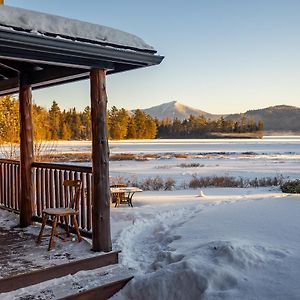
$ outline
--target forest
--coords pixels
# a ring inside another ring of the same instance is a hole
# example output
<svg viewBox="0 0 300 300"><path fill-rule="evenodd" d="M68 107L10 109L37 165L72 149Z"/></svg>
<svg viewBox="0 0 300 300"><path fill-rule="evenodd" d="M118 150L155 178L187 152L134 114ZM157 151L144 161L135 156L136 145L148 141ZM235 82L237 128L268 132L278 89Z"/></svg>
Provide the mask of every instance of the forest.
<svg viewBox="0 0 300 300"><path fill-rule="evenodd" d="M183 121L176 119L167 119L161 120L155 119L138 109L132 112L128 111L123 108L118 109L114 106L108 110L107 116L108 132L109 139L115 140L130 139L180 138L198 138L205 137L211 133L215 132L224 133L241 133L263 131L263 123L243 117L239 120L227 120L222 117L216 120L207 119L202 116L191 116ZM51 140L91 140L91 113L89 105L81 112L74 108L67 110L61 110L57 102L53 101L51 108L48 110L38 105L34 104L32 110L34 141ZM19 143L19 101L15 98L10 96L0 97L0 143Z"/></svg>
<svg viewBox="0 0 300 300"><path fill-rule="evenodd" d="M158 126L157 137L162 138L206 138L213 137L212 133L217 133L221 136L222 133L230 134L236 134L253 133L262 132L264 127L263 122L257 122L253 119L247 118L243 115L239 120L225 119L224 117L214 120L207 119L203 116L197 116L191 115L188 119L180 120L176 119L172 120L168 119L160 121Z"/></svg>

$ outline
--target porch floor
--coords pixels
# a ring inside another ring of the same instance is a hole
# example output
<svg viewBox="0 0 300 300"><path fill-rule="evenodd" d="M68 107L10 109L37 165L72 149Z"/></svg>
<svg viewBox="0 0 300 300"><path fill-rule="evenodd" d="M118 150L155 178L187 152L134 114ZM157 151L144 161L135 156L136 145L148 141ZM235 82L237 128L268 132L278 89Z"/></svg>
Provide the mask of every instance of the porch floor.
<svg viewBox="0 0 300 300"><path fill-rule="evenodd" d="M75 237L64 239L55 238L55 245L51 251L47 251L49 237L47 236L43 239L40 245L36 244L37 237L40 229L40 224L34 225L24 229L18 227L18 216L0 208L0 278L10 277L11 276L49 267L70 262L76 260L90 257L100 255L91 251L91 245L89 239L84 239L79 243ZM50 234L50 227L46 227L44 231L46 235Z"/></svg>
<svg viewBox="0 0 300 300"><path fill-rule="evenodd" d="M15 275L28 274L33 271L44 269L62 264L67 264L73 261L81 261L86 258L104 256L103 253L95 253L91 251L91 244L89 240L84 238L80 243L75 237L64 240L56 238L56 243L54 248L50 251L47 250L49 238L45 237L40 245L36 244L37 237L40 229L40 224L33 225L25 229L18 228L18 215L7 211L0 208L0 279L5 279ZM91 270L82 270L73 275L68 275L41 282L31 286L20 288L10 292L0 292L0 298L4 300L21 299L57 299L83 292L93 288L109 284L113 285L114 293L124 286L131 277L133 272L117 264L113 264ZM44 234L50 234L51 227L45 227ZM117 283L121 280L121 285Z"/></svg>

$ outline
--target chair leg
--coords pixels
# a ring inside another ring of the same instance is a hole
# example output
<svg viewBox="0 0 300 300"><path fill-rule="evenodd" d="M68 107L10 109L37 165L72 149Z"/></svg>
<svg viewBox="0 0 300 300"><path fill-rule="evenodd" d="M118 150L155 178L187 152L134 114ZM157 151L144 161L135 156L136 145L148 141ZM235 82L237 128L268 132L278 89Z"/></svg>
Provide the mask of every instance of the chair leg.
<svg viewBox="0 0 300 300"><path fill-rule="evenodd" d="M52 225L52 229L50 238L49 242L48 251L50 251L53 243L54 243L53 239L56 232L56 228L57 222L58 217L56 216L55 215L53 221Z"/></svg>
<svg viewBox="0 0 300 300"><path fill-rule="evenodd" d="M65 229L66 231L67 237L70 237L70 233L68 221L68 217L66 216L62 217L64 218L65 225Z"/></svg>
<svg viewBox="0 0 300 300"><path fill-rule="evenodd" d="M116 207L120 206L121 198L120 200L120 195L118 194L116 194L116 200L115 207Z"/></svg>
<svg viewBox="0 0 300 300"><path fill-rule="evenodd" d="M39 235L37 241L38 245L41 241L43 236L43 231L47 221L48 217L45 213L44 215L43 213L42 224Z"/></svg>
<svg viewBox="0 0 300 300"><path fill-rule="evenodd" d="M79 243L81 241L81 237L79 229L77 220L76 215L71 216L73 217L73 222L76 232L78 240Z"/></svg>

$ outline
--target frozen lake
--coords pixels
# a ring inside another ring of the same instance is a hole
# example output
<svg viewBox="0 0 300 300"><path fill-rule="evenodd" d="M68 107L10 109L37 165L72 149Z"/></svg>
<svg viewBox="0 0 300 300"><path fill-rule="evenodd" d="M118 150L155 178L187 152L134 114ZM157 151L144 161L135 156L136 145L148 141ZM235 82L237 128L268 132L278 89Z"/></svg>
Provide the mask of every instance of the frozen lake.
<svg viewBox="0 0 300 300"><path fill-rule="evenodd" d="M149 158L142 161L132 160L110 161L110 175L113 177L119 177L134 182L158 176L164 179L171 178L175 180L177 188L190 181L193 176L228 176L248 178L277 177L292 178L290 179L300 178L300 136L291 136L289 137L266 137L262 139L199 139L177 140L148 140L126 141L110 141L109 145L111 155L123 153L131 153L137 155L144 155L159 154L158 158ZM91 151L91 142L59 142L57 145L57 152L86 152Z"/></svg>
<svg viewBox="0 0 300 300"><path fill-rule="evenodd" d="M144 180L148 178L154 178L158 176L164 180L171 178L176 181L176 187L180 189L182 186L187 184L193 177L218 176L227 176L238 178L240 177L248 179L268 177L279 177L283 176L286 179L293 179L300 178L300 136L288 136L284 137L266 137L262 139L200 139L174 140L176 139L146 140L114 141L109 142L111 156L118 154L132 154L138 157L143 157L143 160L122 160L110 162L110 176L125 181L136 183ZM59 142L50 142L48 147L52 153L91 153L91 141L61 141ZM76 162L73 164L88 165L92 164L88 162L82 163Z"/></svg>
<svg viewBox="0 0 300 300"><path fill-rule="evenodd" d="M300 154L300 136L289 136L285 137L265 137L262 139L188 139L184 140L174 139L148 140L110 141L109 143L111 154L120 153L166 153L170 152L185 153L196 153L219 152L248 152L276 154ZM55 145L58 152L80 152L91 151L91 141L70 141L68 142L56 142Z"/></svg>

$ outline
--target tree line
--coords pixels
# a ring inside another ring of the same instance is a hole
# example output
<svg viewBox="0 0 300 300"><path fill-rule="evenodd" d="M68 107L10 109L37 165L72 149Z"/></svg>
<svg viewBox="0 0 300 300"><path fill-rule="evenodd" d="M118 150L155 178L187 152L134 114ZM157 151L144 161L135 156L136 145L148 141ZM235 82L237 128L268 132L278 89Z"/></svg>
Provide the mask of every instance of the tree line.
<svg viewBox="0 0 300 300"><path fill-rule="evenodd" d="M193 138L202 137L211 132L221 132L228 133L235 132L239 133L250 132L254 132L263 130L263 122L256 123L254 119L248 119L244 117L236 121L230 120L226 120L222 117L217 120L208 120L202 116L192 116L182 121L178 119L173 120L169 119L161 120L155 119L138 109L133 112L129 112L123 108L119 109L114 106L108 110L107 117L108 133L109 139L115 140L124 139L143 139L166 138ZM74 108L67 110L61 110L57 102L53 101L51 108L48 110L34 103L32 108L33 128L34 141L49 140L90 140L92 136L91 119L91 110L88 105L83 111L79 112ZM19 101L15 98L10 96L0 97L0 143L6 142L15 143L19 143Z"/></svg>
<svg viewBox="0 0 300 300"><path fill-rule="evenodd" d="M61 110L57 102L53 101L50 109L48 110L34 103L32 109L33 129L34 141L49 140L91 140L92 136L91 119L91 110L88 105L83 111L79 112L74 108L67 110ZM148 115L140 110L136 110L133 114L123 108L117 109L114 105L107 114L108 135L110 139L153 139L156 137L157 129L156 121ZM0 143L10 142L11 143L19 143L19 101L13 97L10 96L0 97Z"/></svg>
<svg viewBox="0 0 300 300"><path fill-rule="evenodd" d="M264 127L263 122L257 122L252 118L247 118L243 116L238 120L226 119L225 120L223 116L215 120L207 119L203 116L197 116L191 115L188 119L180 120L176 118L174 120L168 119L164 120L159 123L157 135L160 138L194 138L209 137L213 133L249 133L262 132Z"/></svg>

